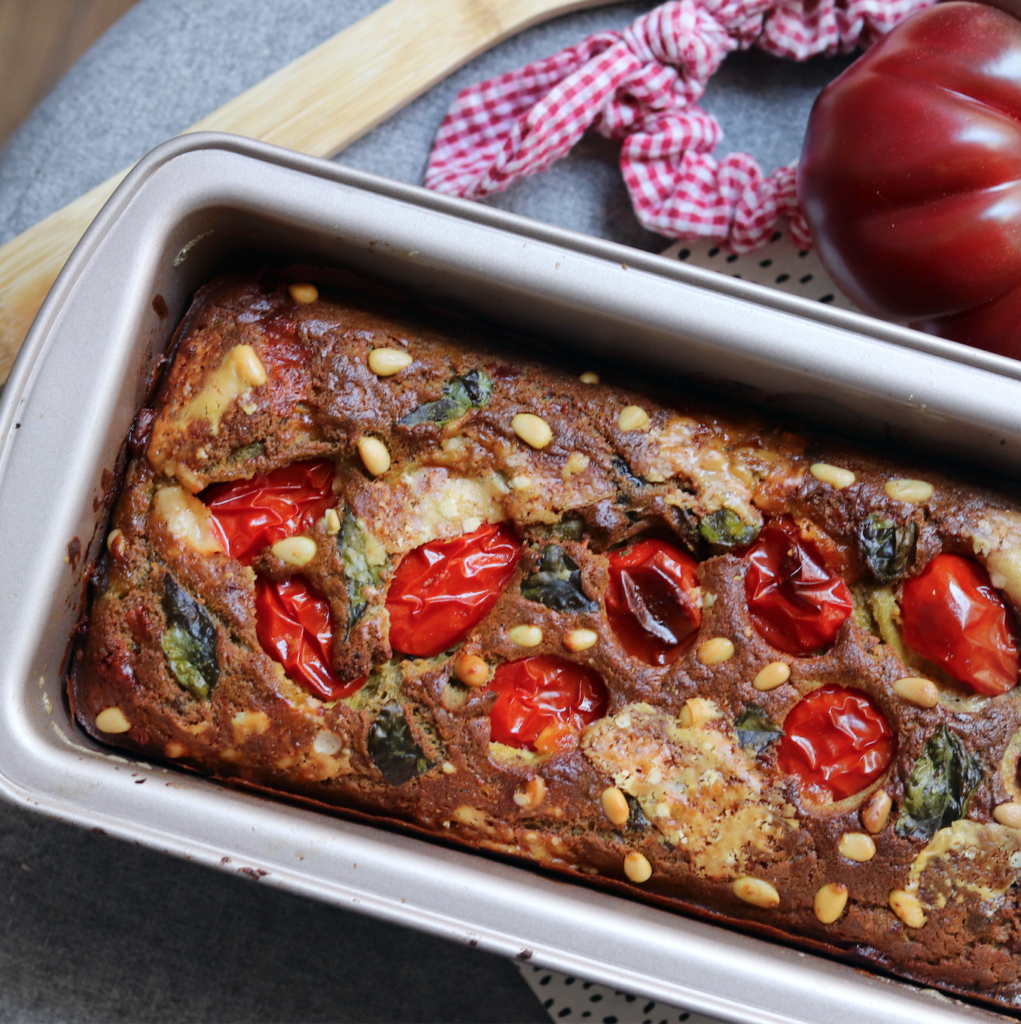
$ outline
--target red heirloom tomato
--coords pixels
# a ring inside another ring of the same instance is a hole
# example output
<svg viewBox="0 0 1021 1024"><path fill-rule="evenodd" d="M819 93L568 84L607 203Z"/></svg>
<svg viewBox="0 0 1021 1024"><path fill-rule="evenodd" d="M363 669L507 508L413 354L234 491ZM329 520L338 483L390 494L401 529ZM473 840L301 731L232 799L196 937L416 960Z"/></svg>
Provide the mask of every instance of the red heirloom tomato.
<svg viewBox="0 0 1021 1024"><path fill-rule="evenodd" d="M1021 96L1021 21L983 4L946 2L912 15L870 49L821 93L812 111L798 172L798 194L823 263L843 290L864 309L984 349L1021 358Z"/></svg>
<svg viewBox="0 0 1021 1024"><path fill-rule="evenodd" d="M932 560L920 575L903 584L901 607L904 640L922 655L942 667L955 678L981 694L996 695L1011 689L1018 682L1019 654L1013 618L992 585L985 569L969 559L954 554L941 554Z"/></svg>
<svg viewBox="0 0 1021 1024"><path fill-rule="evenodd" d="M490 712L491 740L519 748L546 752L565 745L585 726L604 716L608 702L606 689L602 679L592 668L555 657L541 656L504 663L497 668L488 689L497 693L497 699Z"/></svg>
<svg viewBox="0 0 1021 1024"><path fill-rule="evenodd" d="M201 497L213 514L214 526L225 552L248 565L265 547L307 529L335 503L332 491L335 468L330 460L322 459L291 464L256 478L211 485Z"/></svg>
<svg viewBox="0 0 1021 1024"><path fill-rule="evenodd" d="M331 647L334 630L328 602L297 577L278 582L259 577L256 582L257 635L265 651L284 667L290 677L302 684L324 701L350 696L364 685L366 677L343 683L338 681L332 669Z"/></svg>
<svg viewBox="0 0 1021 1024"><path fill-rule="evenodd" d="M659 540L645 540L609 555L609 581L605 597L607 616L611 628L628 654L652 665L673 664L693 644L701 622L701 610L696 561L679 549Z"/></svg>
<svg viewBox="0 0 1021 1024"><path fill-rule="evenodd" d="M884 715L868 695L862 691L831 684L810 693L794 706L783 723L784 735L778 746L777 764L781 771L798 777L802 794L817 802L841 800L866 788L887 769L896 752L896 740Z"/></svg>
<svg viewBox="0 0 1021 1024"><path fill-rule="evenodd" d="M853 606L850 591L842 579L829 572L815 543L803 537L797 525L790 517L785 516L768 522L747 554L750 564L745 580L746 600L751 617L760 634L774 646L791 654L808 654L833 641L840 626L850 614Z"/></svg>
<svg viewBox="0 0 1021 1024"><path fill-rule="evenodd" d="M492 609L513 572L521 553L521 545L512 528L506 524L485 524L473 532L450 540L438 540L420 546L404 557L391 580L386 600L390 621L390 644L404 654L422 657L435 656L460 642Z"/></svg>

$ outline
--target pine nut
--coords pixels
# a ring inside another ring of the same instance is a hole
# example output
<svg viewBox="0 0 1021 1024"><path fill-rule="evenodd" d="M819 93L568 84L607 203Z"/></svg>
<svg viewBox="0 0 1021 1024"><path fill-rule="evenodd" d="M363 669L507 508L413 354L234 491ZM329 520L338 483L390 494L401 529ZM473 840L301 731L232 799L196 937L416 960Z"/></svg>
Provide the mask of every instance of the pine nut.
<svg viewBox="0 0 1021 1024"><path fill-rule="evenodd" d="M391 465L390 453L384 443L377 438L363 434L357 443L358 452L367 471L373 476L378 476L388 471Z"/></svg>
<svg viewBox="0 0 1021 1024"><path fill-rule="evenodd" d="M448 761L444 761L441 766L441 769L444 774L451 775L456 773L457 769L455 765Z"/></svg>
<svg viewBox="0 0 1021 1024"><path fill-rule="evenodd" d="M910 479L898 479L885 482L885 493L894 500L915 504L927 501L933 495L933 486L925 481Z"/></svg>
<svg viewBox="0 0 1021 1024"><path fill-rule="evenodd" d="M586 384L595 385L600 383L600 378L598 374L592 371L588 371L581 374L579 378L581 382Z"/></svg>
<svg viewBox="0 0 1021 1024"><path fill-rule="evenodd" d="M579 652L592 648L598 641L599 637L597 632L589 629L577 629L569 632L564 636L563 642L565 647L572 652Z"/></svg>
<svg viewBox="0 0 1021 1024"><path fill-rule="evenodd" d="M724 662L732 658L735 652L735 646L729 638L721 637L716 637L702 643L699 647L697 653L697 659L701 664L709 666Z"/></svg>
<svg viewBox="0 0 1021 1024"><path fill-rule="evenodd" d="M614 825L621 826L627 822L630 816L630 809L623 793L615 785L605 789L601 795L601 802L604 813L609 821Z"/></svg>
<svg viewBox="0 0 1021 1024"><path fill-rule="evenodd" d="M651 421L647 412L639 405L629 405L620 412L617 423L618 427L621 431L628 432L647 429Z"/></svg>
<svg viewBox="0 0 1021 1024"><path fill-rule="evenodd" d="M368 358L368 365L371 371L377 375L383 377L394 375L410 365L413 361L412 355L400 349L386 348L378 348L370 351Z"/></svg>
<svg viewBox="0 0 1021 1024"><path fill-rule="evenodd" d="M899 919L912 928L922 928L927 922L927 918L920 902L916 897L896 888L889 893L889 905Z"/></svg>
<svg viewBox="0 0 1021 1024"><path fill-rule="evenodd" d="M741 876L734 881L733 886L734 894L743 901L765 909L771 909L779 906L780 898L774 886L767 881L749 876Z"/></svg>
<svg viewBox="0 0 1021 1024"><path fill-rule="evenodd" d="M325 528L328 535L336 535L340 533L341 523L338 512L334 509L328 509L325 514Z"/></svg>
<svg viewBox="0 0 1021 1024"><path fill-rule="evenodd" d="M753 680L752 686L759 691L771 691L789 680L790 676L790 666L782 661L774 661L767 665L757 673Z"/></svg>
<svg viewBox="0 0 1021 1024"><path fill-rule="evenodd" d="M294 536L279 541L271 547L272 554L287 564L299 568L305 566L315 558L317 551L315 541L308 537L302 536Z"/></svg>
<svg viewBox="0 0 1021 1024"><path fill-rule="evenodd" d="M95 725L100 731L111 734L120 734L129 731L132 726L120 708L115 705L104 709L96 716Z"/></svg>
<svg viewBox="0 0 1021 1024"><path fill-rule="evenodd" d="M993 815L994 819L999 823L1004 826L1016 829L1021 829L1021 803L1013 802L1009 802L998 805L994 808Z"/></svg>
<svg viewBox="0 0 1021 1024"><path fill-rule="evenodd" d="M884 790L878 790L870 796L861 809L861 819L864 826L869 832L875 835L881 832L888 822L892 806L891 796Z"/></svg>
<svg viewBox="0 0 1021 1024"><path fill-rule="evenodd" d="M821 887L816 893L814 899L814 911L817 918L822 924L832 924L842 915L848 899L848 890L845 884L831 882Z"/></svg>
<svg viewBox="0 0 1021 1024"><path fill-rule="evenodd" d="M108 551L113 552L113 548L116 541L123 536L122 530L116 528L111 530L106 539L106 544Z"/></svg>
<svg viewBox="0 0 1021 1024"><path fill-rule="evenodd" d="M530 648L538 646L543 641L543 634L541 628L533 625L522 624L511 628L508 632L508 637L513 644L522 647Z"/></svg>
<svg viewBox="0 0 1021 1024"><path fill-rule="evenodd" d="M811 475L822 482L830 485L836 489L844 489L852 485L856 479L855 475L852 471L826 463L815 463L810 468Z"/></svg>
<svg viewBox="0 0 1021 1024"><path fill-rule="evenodd" d="M625 856L623 863L623 870L628 879L635 883L644 883L652 876L652 866L646 857L641 852L633 851Z"/></svg>
<svg viewBox="0 0 1021 1024"><path fill-rule="evenodd" d="M857 832L843 834L838 847L840 854L848 859L858 862L865 862L871 860L876 855L876 847L875 842L869 834Z"/></svg>
<svg viewBox="0 0 1021 1024"><path fill-rule="evenodd" d="M897 694L908 702L924 708L932 708L938 704L938 689L934 683L925 679L914 677L905 677L894 682L892 687Z"/></svg>
<svg viewBox="0 0 1021 1024"><path fill-rule="evenodd" d="M541 805L545 798L546 788L544 780L541 776L537 776L526 783L523 791L516 792L513 796L513 800L516 805L525 809L534 809Z"/></svg>
<svg viewBox="0 0 1021 1024"><path fill-rule="evenodd" d="M552 431L548 423L540 417L530 413L518 413L512 418L511 428L518 437L534 449L541 449L547 446L552 438Z"/></svg>
<svg viewBox="0 0 1021 1024"><path fill-rule="evenodd" d="M258 387L264 385L268 379L265 369L253 347L247 344L240 344L231 349L229 358L240 381L251 387Z"/></svg>
<svg viewBox="0 0 1021 1024"><path fill-rule="evenodd" d="M488 680L489 672L489 667L483 658L474 654L463 654L454 662L454 674L464 684L474 688L484 686Z"/></svg>
<svg viewBox="0 0 1021 1024"><path fill-rule="evenodd" d="M288 289L291 297L294 302L300 304L308 304L314 302L318 299L319 295L317 287L313 284L309 283L292 283Z"/></svg>

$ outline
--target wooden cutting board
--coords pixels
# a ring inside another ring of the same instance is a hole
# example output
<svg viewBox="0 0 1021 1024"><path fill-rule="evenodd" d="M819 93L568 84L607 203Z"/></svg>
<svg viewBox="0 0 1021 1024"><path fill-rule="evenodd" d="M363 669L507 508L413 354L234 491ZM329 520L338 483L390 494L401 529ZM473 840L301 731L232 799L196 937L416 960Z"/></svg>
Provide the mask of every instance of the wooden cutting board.
<svg viewBox="0 0 1021 1024"><path fill-rule="evenodd" d="M608 4L612 0L393 0L193 125L188 131L221 131L242 135L315 156L331 157L475 56L521 30L564 13ZM48 291L81 236L130 168L126 168L0 248L0 383L6 380L20 345Z"/></svg>

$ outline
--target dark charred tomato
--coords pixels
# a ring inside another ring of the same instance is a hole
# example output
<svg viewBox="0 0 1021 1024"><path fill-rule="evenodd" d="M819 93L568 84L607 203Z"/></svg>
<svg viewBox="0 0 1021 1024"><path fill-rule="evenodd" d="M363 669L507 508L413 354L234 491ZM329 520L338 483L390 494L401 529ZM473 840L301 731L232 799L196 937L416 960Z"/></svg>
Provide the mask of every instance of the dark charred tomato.
<svg viewBox="0 0 1021 1024"><path fill-rule="evenodd" d="M883 713L868 695L859 690L831 684L816 690L804 697L788 714L783 724L785 735L778 745L777 762L779 770L798 777L802 796L816 803L841 800L866 788L887 770L896 752L896 740Z"/></svg>
<svg viewBox="0 0 1021 1024"><path fill-rule="evenodd" d="M785 516L770 521L746 555L750 563L745 580L746 601L752 619L760 634L775 647L791 654L808 654L832 642L840 626L852 611L852 598L846 582L826 569L824 557L815 542L804 537L792 518Z"/></svg>
<svg viewBox="0 0 1021 1024"><path fill-rule="evenodd" d="M286 670L289 676L321 699L327 701L350 696L365 684L366 676L347 682L339 682L332 669L331 647L334 631L328 600L313 591L302 579L295 577L280 582L259 577L256 582L256 617L257 635L265 651Z"/></svg>
<svg viewBox="0 0 1021 1024"><path fill-rule="evenodd" d="M993 587L985 569L972 560L954 554L941 554L932 560L920 575L903 584L901 607L904 639L914 649L980 694L995 695L1011 689L1018 682L1019 656L1014 619Z"/></svg>
<svg viewBox="0 0 1021 1024"><path fill-rule="evenodd" d="M701 623L701 606L696 562L684 552L669 544L658 540L645 540L636 543L627 549L611 553L609 557L609 579L605 599L608 620L611 628L628 654L652 665L667 665L677 661L693 644Z"/></svg>
<svg viewBox="0 0 1021 1024"><path fill-rule="evenodd" d="M521 553L521 544L511 527L505 524L485 524L473 532L453 539L429 542L413 550L400 562L389 586L386 601L390 622L390 643L396 651L419 657L435 656L460 642L492 609L511 576Z"/></svg>
<svg viewBox="0 0 1021 1024"><path fill-rule="evenodd" d="M331 492L336 467L329 460L321 459L292 464L251 479L211 485L200 497L213 513L214 528L225 551L245 564L249 564L265 548L285 538L306 530L337 501Z"/></svg>
<svg viewBox="0 0 1021 1024"><path fill-rule="evenodd" d="M488 689L497 693L497 699L490 711L491 740L518 748L547 752L576 745L578 731L604 716L608 702L606 687L601 677L592 668L555 657L541 656L504 663L497 668Z"/></svg>

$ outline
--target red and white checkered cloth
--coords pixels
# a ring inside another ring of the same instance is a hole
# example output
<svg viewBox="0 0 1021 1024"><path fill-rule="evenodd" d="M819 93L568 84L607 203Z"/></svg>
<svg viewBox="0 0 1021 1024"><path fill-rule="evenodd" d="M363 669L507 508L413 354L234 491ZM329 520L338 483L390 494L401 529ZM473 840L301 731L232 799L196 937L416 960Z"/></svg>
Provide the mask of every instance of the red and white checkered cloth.
<svg viewBox="0 0 1021 1024"><path fill-rule="evenodd" d="M750 155L736 152L719 161L711 155L722 134L718 121L697 107L707 82L729 52L755 45L774 55L800 60L869 45L909 15L931 4L934 0L670 0L621 31L601 32L551 57L463 90L452 105L437 135L425 175L425 186L452 195L478 199L546 168L568 153L589 127L622 144L621 167L637 217L645 227L666 236L685 239L714 238L738 253L750 251L767 240L780 217L788 216L793 240L803 248L812 244L795 195L795 162L766 177Z"/></svg>

